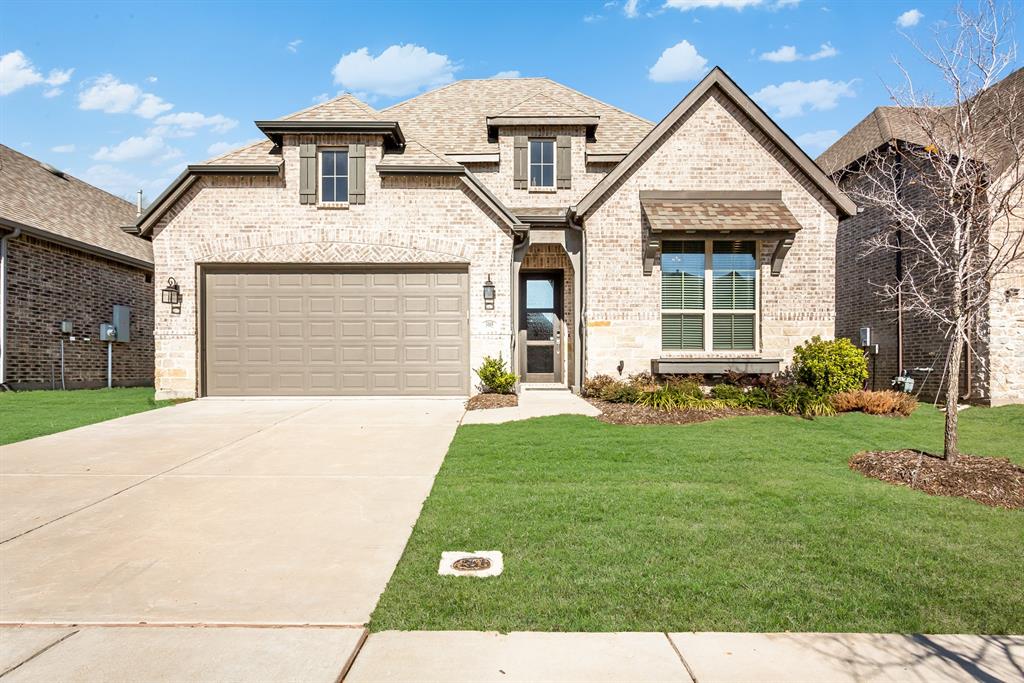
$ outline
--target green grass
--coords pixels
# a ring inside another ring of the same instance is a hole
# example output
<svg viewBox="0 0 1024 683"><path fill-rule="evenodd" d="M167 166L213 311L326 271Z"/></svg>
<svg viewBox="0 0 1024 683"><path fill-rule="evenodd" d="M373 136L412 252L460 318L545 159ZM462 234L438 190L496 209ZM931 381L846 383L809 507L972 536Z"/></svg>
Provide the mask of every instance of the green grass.
<svg viewBox="0 0 1024 683"><path fill-rule="evenodd" d="M0 445L7 444L169 405L172 401L155 401L153 388L141 387L88 390L7 392L0 393Z"/></svg>
<svg viewBox="0 0 1024 683"><path fill-rule="evenodd" d="M941 452L942 414L926 405L908 419L851 414L811 421L781 416L736 418L686 426L610 426L582 416L560 416L492 426L460 427L402 558L372 618L371 629L450 629L572 631L826 631L959 633L1024 633L1024 512L994 509L963 499L935 497L863 477L847 468L847 459L857 451L911 447ZM973 408L962 413L962 446L966 452L1007 457L1024 464L1024 405L993 409ZM503 550L505 573L495 580L436 576L441 550Z"/></svg>

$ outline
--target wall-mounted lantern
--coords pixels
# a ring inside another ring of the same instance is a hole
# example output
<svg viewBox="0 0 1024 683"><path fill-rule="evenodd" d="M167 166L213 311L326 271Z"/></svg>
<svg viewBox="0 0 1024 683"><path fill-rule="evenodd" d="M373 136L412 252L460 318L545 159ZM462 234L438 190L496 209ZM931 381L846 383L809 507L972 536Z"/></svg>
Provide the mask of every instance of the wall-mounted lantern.
<svg viewBox="0 0 1024 683"><path fill-rule="evenodd" d="M496 292L494 283L491 280L490 274L483 286L483 297L486 310L493 310L494 308Z"/></svg>
<svg viewBox="0 0 1024 683"><path fill-rule="evenodd" d="M176 281L173 277L169 277L167 287L163 288L161 292L162 296L162 303L170 305L172 314L180 314L182 297L180 292L180 288Z"/></svg>

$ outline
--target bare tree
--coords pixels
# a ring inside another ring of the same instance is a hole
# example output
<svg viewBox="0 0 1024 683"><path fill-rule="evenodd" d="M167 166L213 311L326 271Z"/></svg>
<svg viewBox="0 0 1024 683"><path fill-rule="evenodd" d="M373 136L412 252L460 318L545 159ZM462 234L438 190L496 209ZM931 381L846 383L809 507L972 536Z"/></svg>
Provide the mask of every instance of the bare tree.
<svg viewBox="0 0 1024 683"><path fill-rule="evenodd" d="M975 12L958 5L955 22L936 30L934 46L916 48L941 79L945 93L930 95L917 86L909 70L897 60L905 84L889 91L895 107L890 118L898 127L892 142L870 155L860 167L861 179L849 192L860 203L880 207L888 220L869 241L869 250L899 251L904 266L894 282L879 284L880 296L909 313L934 321L949 343L944 375L945 401L944 456L951 461L958 455L958 401L960 397L960 369L966 352L985 362L976 346L987 339L988 312L996 283L1009 272L1020 272L1024 258L1024 231L1021 227L1024 159L1024 95L1024 74L1018 73L1000 83L1015 59L1017 50L1012 38L1010 8L987 0Z"/></svg>

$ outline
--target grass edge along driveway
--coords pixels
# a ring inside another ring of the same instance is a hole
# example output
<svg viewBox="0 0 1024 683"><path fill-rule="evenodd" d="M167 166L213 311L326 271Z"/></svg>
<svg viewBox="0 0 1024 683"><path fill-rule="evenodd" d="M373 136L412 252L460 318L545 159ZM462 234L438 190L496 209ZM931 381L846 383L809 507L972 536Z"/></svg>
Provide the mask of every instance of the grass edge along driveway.
<svg viewBox="0 0 1024 683"><path fill-rule="evenodd" d="M503 424L460 427L400 562L371 620L371 630L710 631L824 631L829 632L1024 633L1024 514L953 498L942 498L868 479L846 467L853 452L910 447L941 451L942 413L927 405L907 419L851 414L811 421L781 416L735 418L684 426L617 426L574 415ZM992 409L972 408L961 417L964 452L1005 457L1024 464L1024 405ZM503 550L506 568L502 577L483 579L436 576L441 550Z"/></svg>
<svg viewBox="0 0 1024 683"><path fill-rule="evenodd" d="M175 401L155 401L153 387L137 387L87 390L0 392L0 446L141 412L171 405Z"/></svg>

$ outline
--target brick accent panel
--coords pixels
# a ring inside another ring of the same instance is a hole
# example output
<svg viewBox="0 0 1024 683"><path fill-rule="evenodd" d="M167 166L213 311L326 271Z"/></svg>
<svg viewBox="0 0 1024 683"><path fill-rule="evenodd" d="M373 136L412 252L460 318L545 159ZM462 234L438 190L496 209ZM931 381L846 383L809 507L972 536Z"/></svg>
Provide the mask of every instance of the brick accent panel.
<svg viewBox="0 0 1024 683"><path fill-rule="evenodd" d="M154 284L146 281L148 273L140 269L23 235L9 242L6 377L10 386L17 389L43 389L60 388L60 323L64 320L73 321L75 342L65 337L65 385L69 388L106 387L107 344L98 340L99 324L111 322L113 305L131 306L131 342L113 344L113 385L118 386L146 386L153 384L153 320Z"/></svg>
<svg viewBox="0 0 1024 683"><path fill-rule="evenodd" d="M990 401L992 405L1002 405L1014 403L1024 403L1024 259L1012 263L1005 273L995 278L989 312L989 345ZM1018 211L1009 221L1005 228L999 225L998 230L1008 230L1010 240L1019 239L1024 230L1024 211ZM1016 206L1024 206L1024 189L1016 199Z"/></svg>
<svg viewBox="0 0 1024 683"><path fill-rule="evenodd" d="M197 276L202 265L215 263L374 264L464 263L469 273L470 327L470 368L477 368L485 355L510 357L512 336L510 303L512 236L458 177L380 177L375 169L382 156L381 137L326 135L314 138L319 145L366 144L366 203L345 208L330 208L299 204L298 136L286 136L283 145L284 169L281 177L206 177L197 182L158 224L153 241L158 283L173 275L180 284L184 298L180 315L172 315L165 305L156 310L156 386L160 397L193 397L200 389ZM495 309L485 311L481 289L489 274L496 286ZM470 385L477 385L476 375L470 374Z"/></svg>
<svg viewBox="0 0 1024 683"><path fill-rule="evenodd" d="M573 386L575 377L575 336L573 332L576 322L574 307L574 270L571 260L563 247L559 244L531 244L521 264L521 272L538 271L561 271L563 280L562 300L563 304L561 338L563 342L563 375L568 386Z"/></svg>
<svg viewBox="0 0 1024 683"><path fill-rule="evenodd" d="M714 90L701 99L643 158L585 219L587 271L586 322L586 375L615 374L620 359L624 362L624 374L650 370L653 357L724 357L735 355L781 358L788 365L793 347L815 334L830 338L834 332L834 255L837 220L835 207L796 168L728 99ZM661 343L660 269L645 277L642 267L642 211L639 201L640 190L781 190L784 202L802 227L778 277L770 276L769 261L776 242L769 240L761 244L760 297L760 349L756 352L662 352Z"/></svg>

